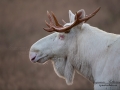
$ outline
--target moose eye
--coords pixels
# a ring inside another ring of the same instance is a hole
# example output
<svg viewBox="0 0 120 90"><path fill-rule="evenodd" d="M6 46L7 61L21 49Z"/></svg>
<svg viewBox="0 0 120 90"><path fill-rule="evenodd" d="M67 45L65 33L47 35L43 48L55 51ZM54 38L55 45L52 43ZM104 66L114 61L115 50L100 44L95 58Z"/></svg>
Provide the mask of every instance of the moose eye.
<svg viewBox="0 0 120 90"><path fill-rule="evenodd" d="M59 38L60 40L64 40L65 36L66 35L60 34L59 33Z"/></svg>

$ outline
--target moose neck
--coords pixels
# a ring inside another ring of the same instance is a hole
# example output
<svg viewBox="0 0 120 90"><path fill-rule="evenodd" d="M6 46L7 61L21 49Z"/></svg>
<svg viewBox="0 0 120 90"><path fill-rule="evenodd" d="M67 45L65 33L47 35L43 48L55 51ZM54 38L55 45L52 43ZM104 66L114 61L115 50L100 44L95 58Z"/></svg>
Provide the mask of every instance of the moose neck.
<svg viewBox="0 0 120 90"><path fill-rule="evenodd" d="M72 43L69 47L69 52L67 61L68 60L69 60L71 64L77 72L81 74L88 79L93 82L94 82L93 80L92 69L91 65L87 57L88 57L87 52L89 49L87 51L86 48L88 45L86 42L86 40L82 40L85 38L83 37L86 37L85 33L87 33L86 27L87 29L88 25L84 24L81 28L81 30L77 29L80 31L75 30L77 31L74 36L76 37L72 38L71 43ZM88 34L90 32L89 30Z"/></svg>
<svg viewBox="0 0 120 90"><path fill-rule="evenodd" d="M83 24L83 25L80 31L77 35L77 39L75 44L71 44L74 46L70 47L71 50L70 51L69 58L70 56L70 61L74 68L80 73L88 79L93 82L94 82L94 80L96 76L95 72L97 71L96 68L95 64L100 62L97 62L101 60L99 59L105 55L105 50L107 50L108 46L115 41L115 38L114 38L110 36L113 34L107 33L95 27L93 27L87 24ZM114 40L112 41L111 42L111 37ZM101 69L101 71L100 74L102 71Z"/></svg>

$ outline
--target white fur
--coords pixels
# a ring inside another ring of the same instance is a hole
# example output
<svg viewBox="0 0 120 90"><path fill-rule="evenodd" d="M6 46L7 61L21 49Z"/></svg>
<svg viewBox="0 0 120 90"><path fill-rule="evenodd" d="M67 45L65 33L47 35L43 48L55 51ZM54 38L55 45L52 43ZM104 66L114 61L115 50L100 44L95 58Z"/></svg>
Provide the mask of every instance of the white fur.
<svg viewBox="0 0 120 90"><path fill-rule="evenodd" d="M74 19L75 15L71 12L73 11L69 10L69 17L70 23L74 22Z"/></svg>
<svg viewBox="0 0 120 90"><path fill-rule="evenodd" d="M75 70L83 75L92 82L94 83L94 89L97 90L120 90L120 43L120 35L112 34L113 33L108 33L90 25L85 23L81 23L81 24L77 26L72 28L68 34L64 33L58 33L56 32L41 39L31 46L30 52L35 52L37 55L35 62L43 63L50 59L51 60L52 60L55 72L61 77L65 79L67 84L70 85L73 83L74 74ZM70 23L67 23L65 26L69 25L74 22L75 15L70 11L69 12ZM108 85L111 81L116 82L117 86L112 86ZM63 34L64 38L59 37ZM39 58L43 56L46 56L42 58ZM84 15L86 13L83 13L83 17ZM104 82L105 83L100 83L100 82Z"/></svg>

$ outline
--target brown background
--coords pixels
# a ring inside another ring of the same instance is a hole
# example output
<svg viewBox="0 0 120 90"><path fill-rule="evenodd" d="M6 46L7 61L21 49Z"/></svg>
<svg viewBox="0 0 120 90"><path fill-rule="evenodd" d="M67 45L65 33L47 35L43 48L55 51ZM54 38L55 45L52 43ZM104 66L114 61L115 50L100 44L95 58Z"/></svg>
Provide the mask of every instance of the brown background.
<svg viewBox="0 0 120 90"><path fill-rule="evenodd" d="M60 22L63 19L68 22L68 11L69 9L73 11L74 13L78 10L84 8L87 14L88 14L94 11L97 7L101 6L102 7L98 14L95 17L88 21L88 23L92 25L100 28L106 31L118 34L120 34L120 1L118 0L0 0L0 90L79 90L93 90L93 85L88 81L81 76L76 73L73 85L69 86L66 85L65 80L62 79L58 77L55 73L53 69L52 64L50 61L44 65L36 64L31 63L28 57L29 51L30 46L35 42L41 38L49 34L41 28L46 27L44 21L47 17L46 12L47 10L52 11L56 14L57 17Z"/></svg>

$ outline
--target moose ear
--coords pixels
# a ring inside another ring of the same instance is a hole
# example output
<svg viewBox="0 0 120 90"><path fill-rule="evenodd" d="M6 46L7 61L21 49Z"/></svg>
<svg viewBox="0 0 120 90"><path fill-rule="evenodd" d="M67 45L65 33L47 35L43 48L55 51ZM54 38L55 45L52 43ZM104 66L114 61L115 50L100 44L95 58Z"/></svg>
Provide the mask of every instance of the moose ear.
<svg viewBox="0 0 120 90"><path fill-rule="evenodd" d="M86 18L85 17L85 13L84 9L80 9L82 10L77 11L77 15L79 18L80 19Z"/></svg>
<svg viewBox="0 0 120 90"><path fill-rule="evenodd" d="M70 23L74 22L75 15L73 14L71 10L69 10L69 17Z"/></svg>
<svg viewBox="0 0 120 90"><path fill-rule="evenodd" d="M80 19L84 18L85 17L85 13L84 9L80 9L82 10L77 11L77 15L79 18ZM71 12L73 11L69 10L69 17L70 23L74 22L75 20L75 15Z"/></svg>
<svg viewBox="0 0 120 90"><path fill-rule="evenodd" d="M85 13L84 9L80 9L82 10L77 11L77 18L78 16L80 20L81 19L85 18ZM79 26L80 27L83 25L84 21L80 23Z"/></svg>

